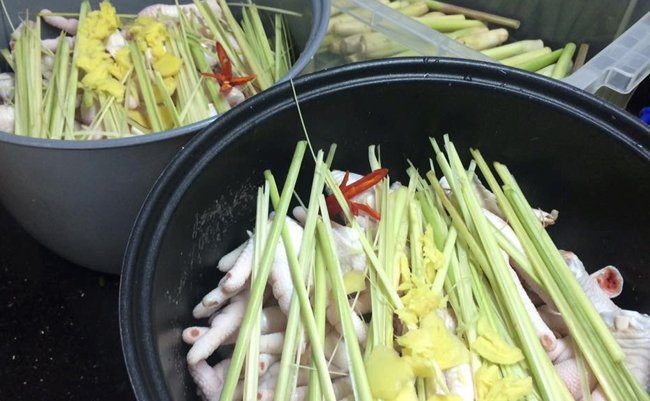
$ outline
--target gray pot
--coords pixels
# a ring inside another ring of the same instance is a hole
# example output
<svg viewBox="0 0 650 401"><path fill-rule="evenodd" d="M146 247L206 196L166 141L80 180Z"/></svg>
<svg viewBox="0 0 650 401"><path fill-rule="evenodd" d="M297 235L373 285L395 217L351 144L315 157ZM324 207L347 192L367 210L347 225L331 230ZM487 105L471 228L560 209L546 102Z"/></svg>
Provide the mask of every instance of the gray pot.
<svg viewBox="0 0 650 401"><path fill-rule="evenodd" d="M100 141L60 141L29 138L0 132L0 201L24 228L41 243L59 255L79 265L105 272L119 274L123 254L132 224L147 193L169 160L196 133L212 120L207 120L196 124L160 133L130 138ZM284 79L293 78L307 69L325 34L329 12L329 0L258 0L255 4L265 4L302 13L303 18L289 18L291 36L302 54ZM10 0L5 2L12 17L17 20L18 13L28 7L32 13L46 7L61 12L78 10L79 0L61 0L54 7L49 0L24 1ZM134 13L154 1L111 0L119 12ZM3 21L0 41L5 47L8 42L9 28ZM160 2L174 3L168 0Z"/></svg>

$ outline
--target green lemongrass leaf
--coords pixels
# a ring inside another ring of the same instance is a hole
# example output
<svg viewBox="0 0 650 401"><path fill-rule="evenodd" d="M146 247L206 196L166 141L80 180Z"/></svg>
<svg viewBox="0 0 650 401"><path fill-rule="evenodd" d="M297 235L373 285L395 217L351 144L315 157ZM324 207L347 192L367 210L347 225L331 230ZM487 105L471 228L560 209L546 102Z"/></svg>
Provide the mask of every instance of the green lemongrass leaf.
<svg viewBox="0 0 650 401"><path fill-rule="evenodd" d="M217 41L222 44L233 66L235 71L245 72L245 75L250 75L251 71L249 71L239 58L238 52L234 49L230 40L229 39L231 35L226 31L219 19L212 9L204 2L200 0L193 0L203 20L208 26L210 30L215 36ZM227 21L229 27L231 21Z"/></svg>
<svg viewBox="0 0 650 401"><path fill-rule="evenodd" d="M352 322L351 313L346 293L340 266L334 248L332 241L332 229L324 199L322 196L320 199L320 209L324 220L318 221L318 241L320 249L323 253L335 300L341 321L347 353L350 364L350 372L354 391L355 399L359 401L369 401L373 400L365 370L364 364L355 330Z"/></svg>
<svg viewBox="0 0 650 401"><path fill-rule="evenodd" d="M565 316L565 320L574 340L578 345L604 390L610 400L618 400L635 399L646 400L650 397L643 390L623 362L624 354L571 272L548 234L536 218L534 222L530 217L533 213L524 207L530 207L513 177L505 166L497 163L495 167L506 186L505 195L514 207L518 217L524 224L530 240L524 238L525 242L533 247L536 252L531 259L558 309Z"/></svg>
<svg viewBox="0 0 650 401"><path fill-rule="evenodd" d="M489 263L481 266L482 269L491 271L490 283L505 307L509 318L516 329L519 340L519 344L530 365L532 375L544 397L550 400L562 400L571 401L572 397L558 375L536 335L535 331L521 299L518 294L516 287L510 272L511 268L506 263L502 257L495 238L488 222L481 210L480 205L454 147L450 142L446 140L446 146L451 164L455 169L455 174L459 178L461 193L458 199L465 203L476 228L479 239L485 251Z"/></svg>
<svg viewBox="0 0 650 401"><path fill-rule="evenodd" d="M453 227L448 232L447 238L446 238L443 250L443 265L436 273L432 287L433 291L439 294L442 294L443 285L447 275L451 262L452 254L455 244L456 244L457 232Z"/></svg>
<svg viewBox="0 0 650 401"><path fill-rule="evenodd" d="M284 246L289 264L289 268L294 288L294 296L298 298L302 320L308 335L312 352L312 358L314 358L318 373L320 385L326 400L331 401L335 400L334 392L325 357L321 339L309 299L309 295L304 285L304 274L300 270L299 262L296 251L293 247L288 229L283 225L281 230ZM280 198L273 177L269 171L265 171L265 176L270 185L272 202L276 210L280 205ZM313 235L306 240L309 241L313 240Z"/></svg>
<svg viewBox="0 0 650 401"><path fill-rule="evenodd" d="M150 70L147 66L143 55L138 46L135 42L130 42L129 47L132 61L135 70L147 113L148 120L151 127L155 132L164 131L164 126L158 108L151 80L150 81L149 74Z"/></svg>
<svg viewBox="0 0 650 401"><path fill-rule="evenodd" d="M298 333L301 328L300 317L300 306L298 296L293 296L291 301L286 329L285 330L285 339L282 352L281 364L274 396L274 401L284 401L290 396L293 390L288 388L289 383L294 381L289 380L292 374L294 356L298 347L297 340ZM301 243L299 259L300 269L304 277L307 276L309 272L311 253L305 251L314 247L314 239L316 226L316 222L318 218L318 198L323 191L324 181L322 175L315 172L312 183L306 220ZM316 160L317 165L323 164L323 152L319 150ZM332 157L334 152L331 150L328 160ZM320 285L316 281L315 285Z"/></svg>
<svg viewBox="0 0 650 401"><path fill-rule="evenodd" d="M423 261L422 248L417 244L420 244L420 239L423 232L422 212L419 201L413 199L410 203L408 212L409 220L409 233L410 253L411 269L414 275L420 277L422 276L422 267Z"/></svg>
<svg viewBox="0 0 650 401"><path fill-rule="evenodd" d="M273 82L268 75L263 70L260 62L252 51L240 26L235 19L225 0L217 0L217 2L220 6L224 17L240 47L240 50L252 72L256 77L256 82L260 89L264 90L270 87Z"/></svg>
<svg viewBox="0 0 650 401"><path fill-rule="evenodd" d="M6 48L2 48L4 49L0 49L0 53L3 57L11 69L14 71L16 70L14 59L12 55L10 50Z"/></svg>
<svg viewBox="0 0 650 401"><path fill-rule="evenodd" d="M327 276L324 259L322 253L317 248L314 273L314 313L317 326L321 340L325 342L326 330L327 286ZM312 360L308 386L308 401L318 401L322 400L322 394L318 380L317 369L315 364Z"/></svg>
<svg viewBox="0 0 650 401"><path fill-rule="evenodd" d="M535 58L529 61L515 65L515 67L532 72L539 70L558 61L563 52L563 49L559 49L548 54L542 55Z"/></svg>
<svg viewBox="0 0 650 401"><path fill-rule="evenodd" d="M261 305L253 314L253 323L251 329L251 340L246 357L244 371L244 385L243 396L245 400L257 399L259 371L260 322L262 309ZM256 218L253 253L253 268L251 271L251 291L257 275L257 271L260 261L266 239L266 230L269 213L269 201L270 195L268 182L263 189L259 187L258 191L256 213Z"/></svg>
<svg viewBox="0 0 650 401"><path fill-rule="evenodd" d="M262 305L263 297L271 266L287 213L305 152L306 143L301 141L297 145L291 162L275 217L272 222L260 263L258 267L256 280L250 295L249 301L231 360L231 365L226 376L220 397L220 401L232 401L244 361L246 351L250 342L250 330L253 325L254 312Z"/></svg>
<svg viewBox="0 0 650 401"><path fill-rule="evenodd" d="M57 47L51 86L57 89L52 90L56 92L51 107L51 116L44 121L49 122L49 131L51 139L61 139L63 135L64 123L64 114L66 90L68 84L70 47L68 42L63 34L61 34Z"/></svg>
<svg viewBox="0 0 650 401"><path fill-rule="evenodd" d="M71 63L70 72L67 84L64 103L64 116L65 126L64 130L66 133L75 131L75 116L79 74L79 70L76 65L78 54L78 50L80 47L79 40L75 41ZM79 17L79 27L83 24L87 14L91 11L91 7L89 1L85 0L81 4L78 19Z"/></svg>
<svg viewBox="0 0 650 401"><path fill-rule="evenodd" d="M265 6L249 3L233 3L229 2L228 5L230 6L255 8L259 10L268 11L276 14L297 17L301 17L304 16L300 13L289 10L273 7Z"/></svg>
<svg viewBox="0 0 650 401"><path fill-rule="evenodd" d="M154 83L156 86L158 92L163 101L164 106L167 108L171 116L173 125L175 127L180 127L182 124L179 114L172 98L168 91L163 79L162 75L158 72L154 70Z"/></svg>
<svg viewBox="0 0 650 401"><path fill-rule="evenodd" d="M177 84L177 100L179 105L185 106L185 113L181 112L181 121L188 123L194 123L205 119L210 116L208 101L202 89L202 77L197 73L197 69L189 45L189 35L184 24L180 24L180 28L169 29L170 34L169 43L173 53L182 60L181 68L176 78Z"/></svg>
<svg viewBox="0 0 650 401"><path fill-rule="evenodd" d="M181 30L187 39L188 47L193 58L196 69L200 72L211 72L211 69L205 58L204 49L199 38L195 35L188 34L189 28L189 23L186 16L181 13ZM208 95L212 101L216 110L220 114L229 110L230 106L220 91L218 84L213 79L205 79L204 84Z"/></svg>
<svg viewBox="0 0 650 401"><path fill-rule="evenodd" d="M9 13L6 7L4 0L0 0L0 5L2 8L4 16L7 21L12 32L14 32L16 29L12 21Z"/></svg>

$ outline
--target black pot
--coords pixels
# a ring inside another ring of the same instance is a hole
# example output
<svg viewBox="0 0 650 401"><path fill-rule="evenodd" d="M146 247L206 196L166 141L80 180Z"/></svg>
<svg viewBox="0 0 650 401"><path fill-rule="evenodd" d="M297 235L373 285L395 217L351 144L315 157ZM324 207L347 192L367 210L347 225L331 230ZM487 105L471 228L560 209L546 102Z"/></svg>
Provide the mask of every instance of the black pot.
<svg viewBox="0 0 650 401"><path fill-rule="evenodd" d="M550 230L559 247L576 252L592 271L611 263L620 268L627 283L619 305L647 312L650 308L650 274L647 257L650 234L650 131L623 111L561 83L504 67L467 61L420 58L382 61L349 66L297 79L295 86L309 134L315 147L325 147L335 141L338 145L335 167L367 172L367 144L381 144L382 163L393 168L392 176L406 168L406 157L425 169L432 152L426 137L450 133L459 150L477 146L488 159L503 161L512 169L533 205L561 211L557 226ZM253 223L256 187L263 182L262 171L270 168L277 177L284 177L295 143L303 136L290 85L285 83L258 96L222 118L194 140L174 159L146 201L133 231L123 267L120 306L121 329L126 363L138 400L195 400L194 385L186 372L185 357L188 347L181 342L181 330L193 323L191 308L219 281L215 264L219 257L243 241ZM311 179L299 180L299 191L305 196ZM305 170L313 164L305 161Z"/></svg>

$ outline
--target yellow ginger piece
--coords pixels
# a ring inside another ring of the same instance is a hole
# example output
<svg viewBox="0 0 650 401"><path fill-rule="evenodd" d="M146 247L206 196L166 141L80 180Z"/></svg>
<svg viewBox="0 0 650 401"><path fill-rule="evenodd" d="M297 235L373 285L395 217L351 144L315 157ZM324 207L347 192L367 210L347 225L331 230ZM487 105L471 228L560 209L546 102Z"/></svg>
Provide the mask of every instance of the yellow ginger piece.
<svg viewBox="0 0 650 401"><path fill-rule="evenodd" d="M153 69L161 74L162 77L166 78L174 76L179 72L182 64L181 60L177 57L170 53L166 53L158 58L153 64Z"/></svg>
<svg viewBox="0 0 650 401"><path fill-rule="evenodd" d="M107 0L100 4L100 9L90 12L78 29L76 49L78 55L77 57L76 66L86 73L81 82L81 87L87 90L103 92L115 97L119 101L123 101L124 87L116 77L123 77L120 68L106 51L103 41L118 29L120 22L115 9Z"/></svg>
<svg viewBox="0 0 650 401"><path fill-rule="evenodd" d="M403 354L408 359L415 374L420 377L434 377L435 371L430 361L434 360L441 369L444 370L469 362L469 352L462 341L447 329L443 320L439 317L435 311L431 311L421 320L420 327L405 334L397 339L398 344L403 348Z"/></svg>
<svg viewBox="0 0 650 401"><path fill-rule="evenodd" d="M144 115L144 114L137 110L129 110L127 113L128 117L143 127L148 128L150 128L148 120Z"/></svg>
<svg viewBox="0 0 650 401"><path fill-rule="evenodd" d="M409 364L392 348L383 345L379 345L373 349L365 362L366 372L373 397L385 400L392 400L397 398L405 387L413 387L414 374ZM403 401L410 400L410 399L404 397Z"/></svg>
<svg viewBox="0 0 650 401"><path fill-rule="evenodd" d="M510 376L506 377L501 377L497 366L484 364L478 370L475 374L475 392L477 401L520 401L532 393L533 389L532 379L529 377L518 379Z"/></svg>
<svg viewBox="0 0 650 401"><path fill-rule="evenodd" d="M401 390L396 397L392 399L386 401L418 401L419 399L415 387L414 381L411 382L404 386L403 386Z"/></svg>
<svg viewBox="0 0 650 401"><path fill-rule="evenodd" d="M471 345L471 349L488 361L498 364L504 365L513 364L523 360L524 356L520 349L505 342L497 332L492 328L484 317L481 317L478 322L477 327L478 338Z"/></svg>
<svg viewBox="0 0 650 401"><path fill-rule="evenodd" d="M427 401L463 401L461 397L457 395L447 394L448 395L443 395L435 394L427 399Z"/></svg>
<svg viewBox="0 0 650 401"><path fill-rule="evenodd" d="M130 51L128 45L118 50L115 56L115 61L111 67L110 72L113 77L120 81L124 79L132 67L132 64L130 56Z"/></svg>
<svg viewBox="0 0 650 401"><path fill-rule="evenodd" d="M147 48L150 48L154 59L158 59L166 53L165 47L165 43L169 36L165 26L162 22L156 20L150 17L145 16L141 16L136 19L134 24L130 27L129 31L133 36L139 48L142 52L146 52Z"/></svg>
<svg viewBox="0 0 650 401"><path fill-rule="evenodd" d="M425 277L429 283L433 283L436 271L441 268L444 262L443 254L436 248L434 238L434 232L431 225L427 225L424 233L420 238L423 254L423 265Z"/></svg>
<svg viewBox="0 0 650 401"><path fill-rule="evenodd" d="M430 286L418 279L413 279L413 288L407 291L405 295L401 297L404 307L396 312L401 320L410 330L416 328L421 319L437 309L445 305L445 299L431 289Z"/></svg>
<svg viewBox="0 0 650 401"><path fill-rule="evenodd" d="M355 270L351 270L344 274L343 278L346 294L360 292L366 289L365 274L361 271Z"/></svg>

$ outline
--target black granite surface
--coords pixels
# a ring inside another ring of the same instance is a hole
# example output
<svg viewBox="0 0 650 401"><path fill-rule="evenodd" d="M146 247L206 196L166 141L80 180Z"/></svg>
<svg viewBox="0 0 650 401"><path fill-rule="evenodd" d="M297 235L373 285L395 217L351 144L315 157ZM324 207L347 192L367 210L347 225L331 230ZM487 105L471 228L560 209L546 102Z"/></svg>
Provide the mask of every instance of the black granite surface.
<svg viewBox="0 0 650 401"><path fill-rule="evenodd" d="M125 368L120 343L118 321L118 296L119 278L91 271L66 262L38 244L0 206L0 400L23 401L54 400L114 400L127 401L134 400Z"/></svg>

